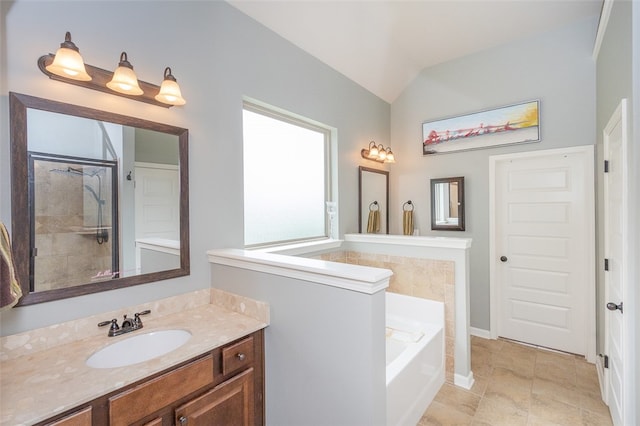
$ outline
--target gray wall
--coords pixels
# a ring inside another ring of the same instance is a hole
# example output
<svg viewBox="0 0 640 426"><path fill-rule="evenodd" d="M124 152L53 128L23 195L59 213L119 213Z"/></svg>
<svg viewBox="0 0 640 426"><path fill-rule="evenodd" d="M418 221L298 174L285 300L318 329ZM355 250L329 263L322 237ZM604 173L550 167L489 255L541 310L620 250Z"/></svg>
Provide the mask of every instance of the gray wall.
<svg viewBox="0 0 640 426"><path fill-rule="evenodd" d="M14 309L2 313L0 334L4 335L208 287L210 283L210 272L205 253L207 249L243 246L242 146L242 100L247 96L302 115L336 128L338 152L334 153L338 161L340 234L357 231L357 171L361 149L372 139L388 146L390 108L388 104L223 2L211 1L115 2L111 1L71 2L2 1L1 6L3 23L0 27L1 56L0 127L0 219L10 226L10 189L8 92L12 91L133 116L186 128L190 130L190 186L191 276L70 299ZM50 80L36 68L38 56L57 50L66 30L70 32L86 62L102 68L115 69L121 51L125 50L140 79L160 85L165 66L170 66L188 103L184 107L162 108Z"/></svg>
<svg viewBox="0 0 640 426"><path fill-rule="evenodd" d="M270 326L265 329L265 360L266 412L267 424L278 426L374 426L386 424L386 387L384 338L382 332L385 326L385 291L380 291L372 295L316 283L227 266L212 264L212 287L270 303Z"/></svg>
<svg viewBox="0 0 640 426"><path fill-rule="evenodd" d="M391 169L391 233L398 234L402 232L401 204L410 198L414 204L414 227L418 227L421 235L453 236L474 238L470 254L471 264L470 298L471 302L471 326L486 330L490 328L489 283L489 156L524 151L595 144L595 64L591 57L597 21L589 19L558 30L518 41L425 69L391 106L391 138L397 162ZM488 109L534 99L540 99L541 143L536 143L422 157L422 135L421 122ZM430 231L430 178L465 176L466 232Z"/></svg>
<svg viewBox="0 0 640 426"><path fill-rule="evenodd" d="M135 131L135 161L140 162L179 165L178 137L173 135L136 128Z"/></svg>

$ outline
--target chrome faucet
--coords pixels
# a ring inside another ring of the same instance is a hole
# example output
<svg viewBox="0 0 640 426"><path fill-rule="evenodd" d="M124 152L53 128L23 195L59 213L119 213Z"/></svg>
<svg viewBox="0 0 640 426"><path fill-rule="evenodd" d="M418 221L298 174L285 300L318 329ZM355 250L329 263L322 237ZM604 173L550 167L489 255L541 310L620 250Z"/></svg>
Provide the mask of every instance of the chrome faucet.
<svg viewBox="0 0 640 426"><path fill-rule="evenodd" d="M143 328L143 324L140 316L148 314L152 311L146 310L135 314L133 319L127 317L125 313L121 326L118 326L117 321L115 318L110 321L99 322L98 327L110 325L108 334L109 338L137 330Z"/></svg>

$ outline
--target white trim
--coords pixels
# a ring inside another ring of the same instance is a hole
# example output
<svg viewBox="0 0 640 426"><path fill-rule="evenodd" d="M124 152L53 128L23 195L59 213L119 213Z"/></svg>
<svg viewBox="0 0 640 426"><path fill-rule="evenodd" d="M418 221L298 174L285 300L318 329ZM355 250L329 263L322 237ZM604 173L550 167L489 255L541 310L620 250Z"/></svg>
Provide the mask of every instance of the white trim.
<svg viewBox="0 0 640 426"><path fill-rule="evenodd" d="M623 97L603 130L603 155L605 159L609 159L608 154L610 134L613 129L619 122L621 127L621 162L622 187L621 191L622 197L621 219L622 235L622 246L620 264L622 265L620 291L624 303L627 299L630 292L629 273L631 269L629 253L630 246L629 237L629 217L630 209L629 198L630 194L629 169L628 165L629 137L628 100ZM633 392L634 380L632 368L634 352L633 346L635 342L633 334L636 328L631 320L632 318L628 312L622 316L622 333L623 349L621 354L622 358L624 382L622 390L622 410L620 414L624 423L634 418L634 401L630 398ZM607 214L609 207L607 203L608 198L608 185L605 176L604 189L604 252L605 259L609 256L608 231ZM609 350L609 327L608 312L603 308L605 323L604 349L606 355ZM609 403L609 386L610 374L604 374L605 402ZM609 302L609 287L607 278L605 275L605 298L603 303Z"/></svg>
<svg viewBox="0 0 640 426"><path fill-rule="evenodd" d="M615 0L604 0L597 31L596 38L592 55L593 61L597 60L600 50L606 31L614 1Z"/></svg>
<svg viewBox="0 0 640 426"><path fill-rule="evenodd" d="M495 180L497 162L501 159L497 156L490 156L489 159L489 231L489 273L490 297L489 301L490 323L490 337L494 340L498 338L498 321L497 317L498 315L496 307L498 303L499 297L497 290L493 284L493 279L496 275L495 262L491 260L496 258L495 230L496 228L495 211L496 197L495 191L496 179Z"/></svg>
<svg viewBox="0 0 640 426"><path fill-rule="evenodd" d="M345 241L350 242L384 244L395 245L428 247L462 249L467 249L471 247L472 239L468 238L433 237L428 237L396 235L390 235L386 234L382 235L374 234L345 234Z"/></svg>
<svg viewBox="0 0 640 426"><path fill-rule="evenodd" d="M470 335L486 339L491 339L495 340L491 335L491 331L474 327L469 327L469 331Z"/></svg>
<svg viewBox="0 0 640 426"><path fill-rule="evenodd" d="M473 373L471 370L468 375L464 376L459 374L454 374L454 384L457 386L464 388L468 390L472 388L474 384L475 380L474 379Z"/></svg>
<svg viewBox="0 0 640 426"><path fill-rule="evenodd" d="M498 328L499 292L498 286L494 284L496 275L495 263L492 259L497 259L495 236L496 229L495 210L496 196L495 192L496 180L496 163L510 160L550 155L577 153L587 155L590 162L585 169L585 188L593 188L586 195L588 204L592 207L587 212L587 225L591 231L588 237L588 250L590 254L588 264L584 266L587 274L589 292L587 297L585 356L588 362L594 363L596 359L596 305L595 262L595 206L594 149L594 145L585 145L547 150L541 150L499 155L489 156L489 208L490 228L489 232L490 248L489 254L490 272L490 334L492 339L498 339Z"/></svg>
<svg viewBox="0 0 640 426"><path fill-rule="evenodd" d="M252 249L246 249L253 251L258 252L297 256L304 255L320 251L329 250L340 247L343 241L329 238L323 240L303 242L295 244L291 244L276 246L264 247Z"/></svg>
<svg viewBox="0 0 640 426"><path fill-rule="evenodd" d="M156 163L142 162L135 162L135 167L138 168L164 169L167 170L179 170L179 166L178 165L170 164Z"/></svg>
<svg viewBox="0 0 640 426"><path fill-rule="evenodd" d="M364 266L325 261L314 259L237 249L219 249L206 251L211 263L235 267L287 277L310 282L332 286L367 294L374 294L387 288L389 284L389 278L394 273L390 270Z"/></svg>
<svg viewBox="0 0 640 426"><path fill-rule="evenodd" d="M154 251L166 253L174 255L180 256L180 240L174 240L158 238L141 238L136 240L136 248L141 249L146 249Z"/></svg>

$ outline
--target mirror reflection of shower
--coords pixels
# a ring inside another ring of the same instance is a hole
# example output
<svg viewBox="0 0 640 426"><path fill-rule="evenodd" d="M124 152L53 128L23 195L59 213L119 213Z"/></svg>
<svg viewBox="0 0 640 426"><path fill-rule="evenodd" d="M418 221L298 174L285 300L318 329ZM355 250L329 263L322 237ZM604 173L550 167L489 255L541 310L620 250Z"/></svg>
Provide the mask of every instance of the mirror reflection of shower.
<svg viewBox="0 0 640 426"><path fill-rule="evenodd" d="M109 235L108 228L104 228L103 210L105 205L105 201L102 197L102 179L101 174L105 174L105 169L102 167L96 167L92 170L88 168L81 169L68 166L64 169L51 169L50 172L79 176L97 177L97 192L90 184L84 184L84 188L92 195L96 203L96 240L98 244L102 244L108 241Z"/></svg>
<svg viewBox="0 0 640 426"><path fill-rule="evenodd" d="M31 244L33 248L30 263L32 272L30 286L34 292L60 289L89 282L107 281L119 277L120 265L120 250L118 228L118 161L28 151L30 188L29 201L31 212Z"/></svg>

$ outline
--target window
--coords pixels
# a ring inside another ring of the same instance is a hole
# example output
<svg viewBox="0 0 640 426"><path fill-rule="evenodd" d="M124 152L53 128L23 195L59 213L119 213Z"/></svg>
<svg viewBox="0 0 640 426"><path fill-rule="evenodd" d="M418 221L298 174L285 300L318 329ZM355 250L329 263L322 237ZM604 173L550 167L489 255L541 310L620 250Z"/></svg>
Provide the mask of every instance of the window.
<svg viewBox="0 0 640 426"><path fill-rule="evenodd" d="M330 200L330 163L329 158L330 130L301 119L245 102L243 111L244 161L244 234L245 246L271 245L325 238L329 236L325 202Z"/></svg>

